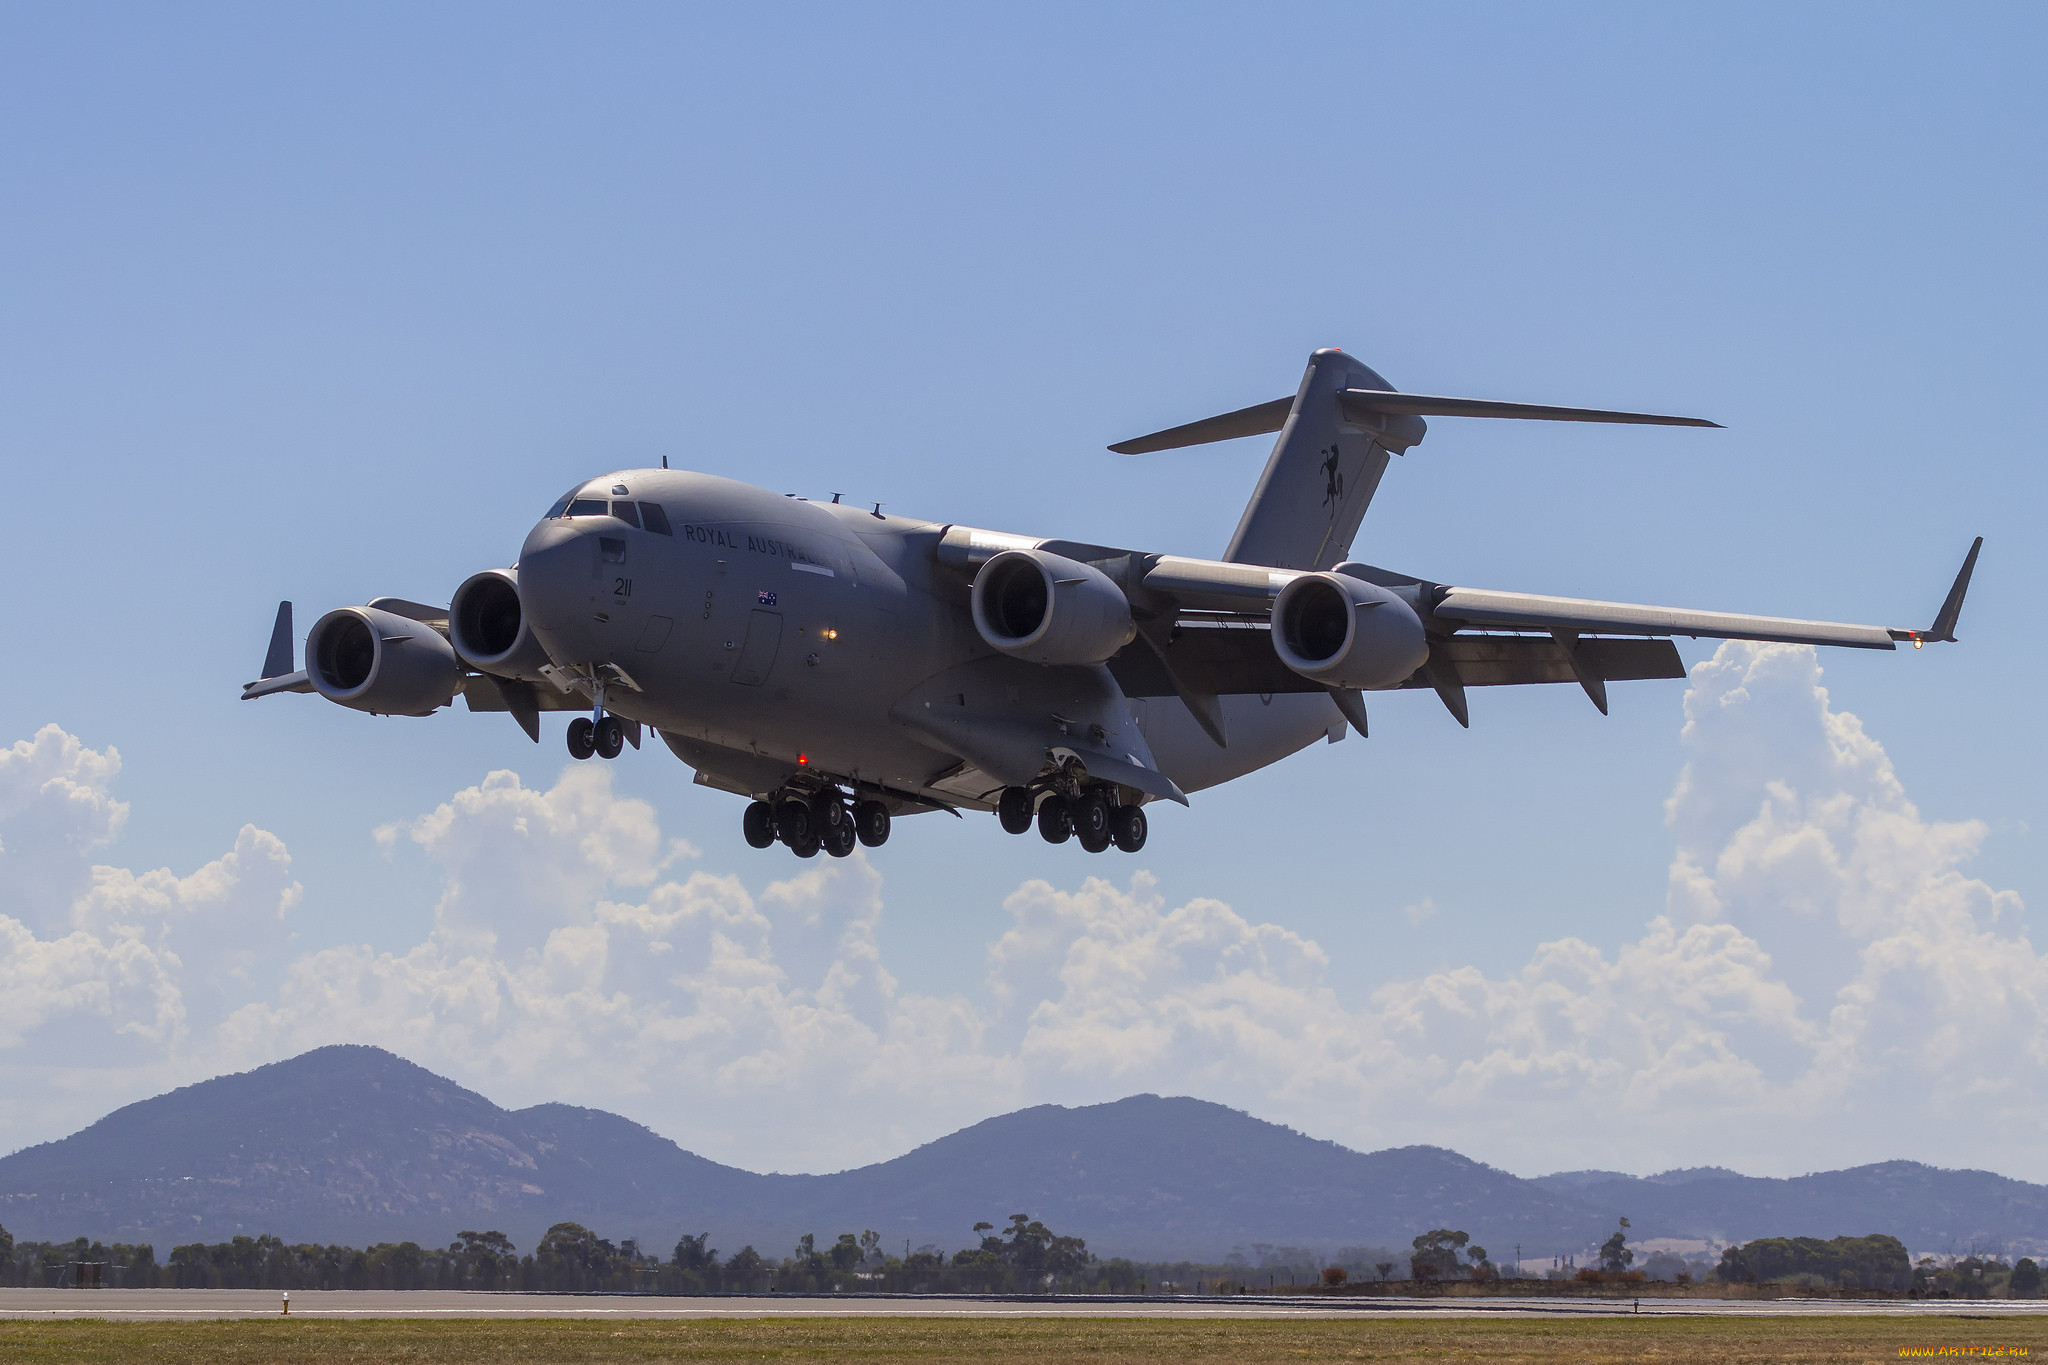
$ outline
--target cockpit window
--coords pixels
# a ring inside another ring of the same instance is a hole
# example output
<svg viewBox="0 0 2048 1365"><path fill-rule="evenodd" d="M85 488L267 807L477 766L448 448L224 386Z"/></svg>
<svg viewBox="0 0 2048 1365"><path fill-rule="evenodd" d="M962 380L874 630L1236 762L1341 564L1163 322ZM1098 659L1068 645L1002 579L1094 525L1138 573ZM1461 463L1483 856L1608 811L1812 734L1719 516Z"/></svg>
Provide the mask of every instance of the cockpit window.
<svg viewBox="0 0 2048 1365"><path fill-rule="evenodd" d="M555 503L546 514L546 519L555 519L562 516L573 499L573 495L566 495Z"/></svg>
<svg viewBox="0 0 2048 1365"><path fill-rule="evenodd" d="M641 502L639 505L645 528L649 531L665 535L673 535L672 530L664 509L660 504L652 502Z"/></svg>
<svg viewBox="0 0 2048 1365"><path fill-rule="evenodd" d="M611 504L611 515L636 528L640 526L640 517L636 504L630 501L614 500Z"/></svg>
<svg viewBox="0 0 2048 1365"><path fill-rule="evenodd" d="M569 503L566 514L571 517L596 516L608 515L608 504L602 499L576 498Z"/></svg>

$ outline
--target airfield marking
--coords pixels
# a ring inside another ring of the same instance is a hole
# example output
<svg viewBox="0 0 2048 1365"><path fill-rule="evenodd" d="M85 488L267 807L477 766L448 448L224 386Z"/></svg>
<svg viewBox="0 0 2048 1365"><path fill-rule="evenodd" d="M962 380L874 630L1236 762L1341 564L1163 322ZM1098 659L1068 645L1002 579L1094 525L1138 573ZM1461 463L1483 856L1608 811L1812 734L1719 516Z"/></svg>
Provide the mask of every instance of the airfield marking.
<svg viewBox="0 0 2048 1365"><path fill-rule="evenodd" d="M705 1297L539 1295L461 1291L293 1291L291 1318L657 1319L850 1317L1029 1318L1335 1319L1368 1314L1393 1317L1469 1317L1930 1316L1999 1319L2048 1315L2048 1300L1767 1300L1645 1299L1641 1301L1563 1298L1475 1299L1078 1296L1032 1300L927 1296ZM0 1319L97 1319L118 1320L250 1319L280 1316L280 1294L266 1290L0 1289Z"/></svg>

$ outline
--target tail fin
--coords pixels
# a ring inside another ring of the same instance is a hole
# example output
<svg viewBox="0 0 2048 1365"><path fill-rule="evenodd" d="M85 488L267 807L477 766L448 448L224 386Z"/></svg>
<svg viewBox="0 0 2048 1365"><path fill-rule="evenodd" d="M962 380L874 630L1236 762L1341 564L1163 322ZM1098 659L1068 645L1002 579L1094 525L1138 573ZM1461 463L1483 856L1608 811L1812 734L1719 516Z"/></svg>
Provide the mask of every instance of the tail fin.
<svg viewBox="0 0 2048 1365"><path fill-rule="evenodd" d="M1276 431L1281 434L1224 558L1228 561L1298 569L1323 570L1349 558L1350 546L1392 454L1419 444L1427 430L1423 415L1713 427L1716 423L1694 418L1400 393L1369 367L1336 349L1314 351L1295 397L1264 403L1111 446L1116 453L1139 454Z"/></svg>
<svg viewBox="0 0 2048 1365"><path fill-rule="evenodd" d="M1312 570L1326 569L1348 558L1351 543L1389 462L1389 450L1402 451L1420 440L1426 427L1418 416L1384 415L1374 426L1348 420L1340 398L1346 389L1388 390L1391 386L1367 366L1334 348L1313 353L1270 458L1223 558L1227 561Z"/></svg>

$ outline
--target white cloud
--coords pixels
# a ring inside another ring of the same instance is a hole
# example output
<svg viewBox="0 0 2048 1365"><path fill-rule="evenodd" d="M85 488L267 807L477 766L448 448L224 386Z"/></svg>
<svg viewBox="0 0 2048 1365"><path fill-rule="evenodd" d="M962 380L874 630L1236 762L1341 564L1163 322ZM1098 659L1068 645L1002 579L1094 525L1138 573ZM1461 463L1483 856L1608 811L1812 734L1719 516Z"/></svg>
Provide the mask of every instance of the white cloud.
<svg viewBox="0 0 2048 1365"><path fill-rule="evenodd" d="M91 1017L190 1070L246 1065L331 1041L378 1042L511 1103L558 1098L624 1110L710 1155L758 1167L815 1168L878 1157L1018 1103L1089 1101L1142 1090L1200 1094L1358 1146L1438 1141L1516 1168L1716 1162L1772 1172L1903 1154L2040 1175L2034 1137L2048 1113L2048 972L2026 935L2020 902L1963 872L1986 835L1981 824L1926 821L1907 799L1881 747L1829 701L1811 649L1731 643L1695 670L1685 701L1688 761L1665 812L1675 843L1667 902L1634 941L1610 948L1562 937L1506 977L1464 967L1380 986L1362 1006L1345 1006L1327 984L1335 965L1315 942L1206 898L1168 905L1148 874L1065 889L1034 879L1011 894L984 981L954 997L904 992L879 952L884 883L864 856L804 864L760 893L692 863L696 851L663 837L652 806L615 794L601 765L574 765L544 791L498 772L424 816L377 832L425 851L443 880L433 928L403 952L344 945L300 956L275 990L249 985L231 1016L190 1017L198 979L233 982L229 953L271 931L296 898L283 846L248 828L231 854L187 877L82 866L118 829L122 811L106 794L119 762L47 729L0 769L0 840L12 858L19 828L55 830L76 866L49 859L37 885L69 887L61 913L0 921L0 983L22 983L0 1008L0 1048L56 1018Z"/></svg>

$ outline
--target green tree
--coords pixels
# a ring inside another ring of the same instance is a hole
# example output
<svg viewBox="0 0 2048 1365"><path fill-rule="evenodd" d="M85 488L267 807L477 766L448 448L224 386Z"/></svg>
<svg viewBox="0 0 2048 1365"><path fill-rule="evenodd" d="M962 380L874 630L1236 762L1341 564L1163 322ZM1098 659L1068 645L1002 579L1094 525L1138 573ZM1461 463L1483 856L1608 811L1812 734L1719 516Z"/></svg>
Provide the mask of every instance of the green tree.
<svg viewBox="0 0 2048 1365"><path fill-rule="evenodd" d="M826 1255L834 1270L844 1273L852 1271L862 1261L864 1253L856 1236L850 1232L840 1234L832 1247L827 1250Z"/></svg>
<svg viewBox="0 0 2048 1365"><path fill-rule="evenodd" d="M4 1227L0 1225L0 1273L5 1273L9 1268L11 1264L14 1246L14 1238Z"/></svg>
<svg viewBox="0 0 2048 1365"><path fill-rule="evenodd" d="M1456 1278L1460 1273L1459 1259L1461 1250L1470 1242L1469 1235L1463 1231L1440 1228L1412 1239L1411 1277L1419 1282L1428 1283L1438 1280Z"/></svg>
<svg viewBox="0 0 2048 1365"><path fill-rule="evenodd" d="M727 1261L725 1268L725 1280L729 1287L745 1292L755 1292L764 1287L767 1279L767 1263L751 1245L745 1245Z"/></svg>
<svg viewBox="0 0 2048 1365"><path fill-rule="evenodd" d="M448 1249L456 1263L457 1273L464 1288L495 1289L509 1286L511 1274L519 1264L515 1246L502 1231L494 1230L483 1232L462 1230Z"/></svg>
<svg viewBox="0 0 2048 1365"><path fill-rule="evenodd" d="M2043 1277L2038 1263L2030 1257L2021 1257L2015 1264L2008 1282L2008 1294L2015 1298L2030 1298L2039 1297L2042 1291Z"/></svg>
<svg viewBox="0 0 2048 1365"><path fill-rule="evenodd" d="M1616 1231L1602 1244L1599 1252L1601 1272L1609 1274L1620 1274L1627 1270L1635 1255L1625 1246L1627 1230L1630 1226L1629 1220L1622 1216Z"/></svg>

